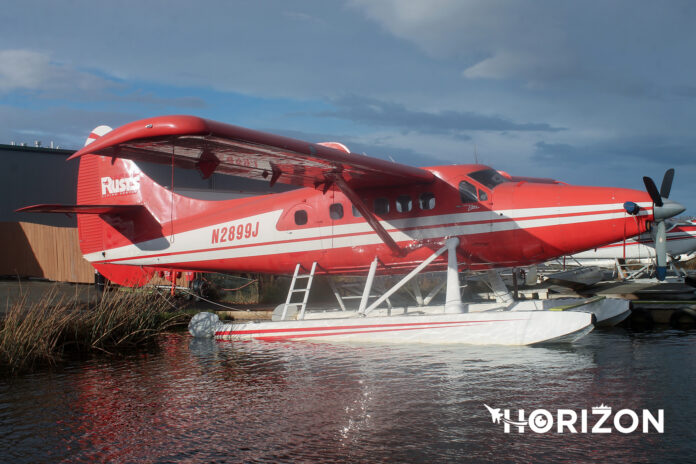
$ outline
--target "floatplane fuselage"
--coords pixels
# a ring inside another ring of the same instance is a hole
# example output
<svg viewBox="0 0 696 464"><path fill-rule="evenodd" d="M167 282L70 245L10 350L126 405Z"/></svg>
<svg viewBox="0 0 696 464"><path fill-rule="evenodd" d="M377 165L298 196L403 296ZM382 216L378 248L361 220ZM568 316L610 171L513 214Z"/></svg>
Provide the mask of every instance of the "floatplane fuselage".
<svg viewBox="0 0 696 464"><path fill-rule="evenodd" d="M417 168L352 153L339 143L314 144L189 116L164 116L131 123L114 130L102 125L92 132L85 147L71 157L80 159L76 205L36 205L23 211L77 213L81 251L89 262L108 279L123 285L144 285L157 270L178 270L290 274L300 266L320 274L358 274L362 273L403 274L418 266L433 270L448 269L448 301L459 289L455 274L462 269L478 270L524 266L591 249L648 231L653 223L683 210L680 205L661 197L654 187L647 192L622 188L575 186L549 179L515 177L483 165L460 165ZM155 183L137 167L138 160L197 170L205 177L220 173L294 185L301 188L292 191L231 200L207 201L182 196Z"/></svg>
<svg viewBox="0 0 696 464"><path fill-rule="evenodd" d="M486 166L470 165L426 168L434 176L430 183L356 190L365 215L338 188L325 192L310 188L249 198L223 201L196 200L175 194L151 181L131 161L90 155L81 159L78 204L142 205L145 209L135 212L115 211L98 215L79 214L80 241L85 258L108 277L124 266L218 272L292 273L297 263L309 268L314 261L320 273L344 274L365 272L376 256L379 262L378 271L385 273L402 273L421 262L452 237L458 237L457 255L460 266L472 269L524 266L582 250L644 232L652 219L650 198L645 192L625 189L571 186L559 183L541 183L511 179ZM369 213L396 246L389 246L365 218ZM641 209L636 216L629 215L622 205L628 201L634 201ZM444 259L433 262L433 268L444 266ZM121 182L121 188L109 188L112 183Z"/></svg>

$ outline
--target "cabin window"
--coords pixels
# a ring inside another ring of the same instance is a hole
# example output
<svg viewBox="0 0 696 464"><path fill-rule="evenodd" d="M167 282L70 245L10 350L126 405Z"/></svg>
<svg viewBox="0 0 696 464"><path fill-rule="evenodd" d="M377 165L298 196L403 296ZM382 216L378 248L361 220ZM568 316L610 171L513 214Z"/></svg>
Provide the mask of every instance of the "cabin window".
<svg viewBox="0 0 696 464"><path fill-rule="evenodd" d="M478 191L480 201L484 201L488 200L488 196L486 192L480 189Z"/></svg>
<svg viewBox="0 0 696 464"><path fill-rule="evenodd" d="M308 218L307 211L303 210L296 210L294 214L294 218L296 226L297 225L303 225L307 224L308 220Z"/></svg>
<svg viewBox="0 0 696 464"><path fill-rule="evenodd" d="M477 202L478 198L477 197L477 189L470 183L462 180L459 184L459 190L461 201L462 203L466 203Z"/></svg>
<svg viewBox="0 0 696 464"><path fill-rule="evenodd" d="M434 193L426 192L419 195L419 205L421 210L430 210L435 208L436 203Z"/></svg>
<svg viewBox="0 0 696 464"><path fill-rule="evenodd" d="M401 213L410 212L412 209L412 200L410 195L399 195L396 200L396 208L397 212Z"/></svg>
<svg viewBox="0 0 696 464"><path fill-rule="evenodd" d="M389 213L389 199L387 198L383 198L379 197L381 198L375 198L373 205L375 214L378 214L383 215Z"/></svg>
<svg viewBox="0 0 696 464"><path fill-rule="evenodd" d="M359 210L354 206L356 205L352 205L352 213L354 217L362 217L362 215Z"/></svg>
<svg viewBox="0 0 696 464"><path fill-rule="evenodd" d="M343 218L344 214L343 205L340 203L335 203L330 205L329 209L330 217L333 220L339 220Z"/></svg>

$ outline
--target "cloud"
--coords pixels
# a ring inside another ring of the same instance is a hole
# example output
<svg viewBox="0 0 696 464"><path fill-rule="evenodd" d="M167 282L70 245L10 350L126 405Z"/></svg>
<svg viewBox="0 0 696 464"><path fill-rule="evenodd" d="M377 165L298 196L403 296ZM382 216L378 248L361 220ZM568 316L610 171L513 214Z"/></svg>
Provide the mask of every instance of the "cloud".
<svg viewBox="0 0 696 464"><path fill-rule="evenodd" d="M200 109L208 107L208 103L202 98L190 96L174 97L161 97L151 92L147 92L140 90L136 90L122 95L113 95L109 97L105 97L105 100L111 100L121 102L131 102L159 107L176 107L194 109Z"/></svg>
<svg viewBox="0 0 696 464"><path fill-rule="evenodd" d="M626 86L630 87L627 94L634 97L636 88L650 88L657 82L687 85L692 81L696 66L692 61L683 58L692 54L692 45L696 39L696 29L691 26L696 18L696 6L692 2L642 3L638 6L632 0L567 2L544 0L530 2L519 0L440 0L424 3L407 0L350 0L349 4L392 35L413 44L429 56L462 64L462 76L467 79L504 79L520 81L537 86L563 87L569 81L574 87L621 94Z"/></svg>
<svg viewBox="0 0 696 464"><path fill-rule="evenodd" d="M59 94L84 92L93 93L116 87L115 83L92 74L74 69L64 64L53 62L48 54L26 49L12 49L8 50L0 50L0 93L6 93L14 91L26 91L42 93L50 92L55 96Z"/></svg>
<svg viewBox="0 0 696 464"><path fill-rule="evenodd" d="M429 153L407 146L408 141L401 137L393 137L385 134L363 135L316 133L278 128L271 128L264 131L314 143L330 141L339 142L347 146L352 153L358 153L386 160L393 160L399 163L415 166L422 166L440 164L451 164L451 161L439 158Z"/></svg>
<svg viewBox="0 0 696 464"><path fill-rule="evenodd" d="M135 103L157 107L205 108L207 104L202 98L188 96L174 97L164 97L132 87L128 84L100 76L95 73L78 70L66 64L52 61L48 54L32 50L21 49L19 50L0 50L0 95L23 94L49 100L96 101L122 103Z"/></svg>
<svg viewBox="0 0 696 464"><path fill-rule="evenodd" d="M19 144L23 142L32 145L34 140L42 141L44 146L48 145L50 141L54 141L54 145L60 145L64 148L74 148L81 147L92 129L102 124L116 127L139 118L136 113L99 110L87 110L64 107L29 109L6 105L0 105L0 143L9 143L13 141Z"/></svg>
<svg viewBox="0 0 696 464"><path fill-rule="evenodd" d="M667 161L691 167L694 146L696 61L688 59L696 42L696 3L688 1L652 2L588 0L581 2L502 0L435 0L426 3L407 0L345 0L339 3L312 0L229 3L222 0L209 0L205 9L185 0L116 3L75 0L67 3L26 0L3 4L0 42L5 49L0 66L0 105L5 105L0 136L25 137L38 131L82 141L85 131L102 121L114 125L182 107L205 117L253 127L287 128L307 133L347 134L343 141L364 144L368 154L394 154L399 148L417 164L437 164L432 155L451 161L470 162L475 148L481 160L514 173L555 177L585 184L617 170L658 166L663 152ZM113 115L113 119L93 118L87 113Z"/></svg>
<svg viewBox="0 0 696 464"><path fill-rule="evenodd" d="M696 85L681 85L672 89L672 95L679 97L696 98Z"/></svg>
<svg viewBox="0 0 696 464"><path fill-rule="evenodd" d="M677 138L662 136L644 136L626 136L591 142L583 145L575 145L564 143L549 143L542 141L538 142L535 147L534 160L544 162L551 162L559 164L584 165L588 164L614 168L643 167L646 163L654 165L685 166L696 166L696 137L683 137Z"/></svg>
<svg viewBox="0 0 696 464"><path fill-rule="evenodd" d="M417 2L406 0L349 0L348 4L354 9L361 12L369 19L376 22L387 32L397 37L410 41L426 53L435 57L450 57L457 54L457 49L467 48L467 43L462 44L460 40L468 35L461 33L460 26L470 31L480 30L487 19L483 16L487 9L481 2L475 1L464 2L456 0L434 0L426 2ZM457 40L446 40L445 37L453 37Z"/></svg>
<svg viewBox="0 0 696 464"><path fill-rule="evenodd" d="M49 41L55 61L80 64L80 69L100 69L120 79L156 82L167 85L198 87L272 97L301 98L334 97L347 93L412 102L419 98L465 99L481 88L467 85L476 80L509 80L563 89L569 82L577 88L613 93L626 88L646 88L663 79L675 86L692 83L696 64L686 59L696 38L696 8L688 2L640 3L627 0L577 2L500 0L434 0L426 3L407 0L345 0L342 8L331 2L305 0L288 6L287 2L246 2L242 5L211 1L206 9L181 0L170 0L165 9L157 2L144 2L134 9L112 4L76 1L68 6L28 0L4 6L6 21L0 34L0 41L8 46L43 50ZM36 18L26 12L39 7L44 13ZM123 25L116 33L114 24Z"/></svg>
<svg viewBox="0 0 696 464"><path fill-rule="evenodd" d="M561 79L578 79L581 75L581 71L572 60L564 58L549 60L544 57L529 52L505 50L481 61L463 71L462 75L467 78L480 78L503 79L515 78L535 82L540 80Z"/></svg>
<svg viewBox="0 0 696 464"><path fill-rule="evenodd" d="M528 162L531 169L542 170L552 167L550 171L545 171L545 175L577 185L604 185L644 190L642 176L650 176L659 185L667 168L676 168L674 183L670 197L687 207L687 214L696 214L696 200L693 195L692 179L696 176L696 139L692 136L674 138L662 136L634 136L630 135L610 138L600 141L590 141L586 143L540 142L536 144L534 153Z"/></svg>
<svg viewBox="0 0 696 464"><path fill-rule="evenodd" d="M334 96L344 92L369 94L407 87L442 71L422 67L422 56L408 44L383 33L356 10L342 7L341 3L307 0L291 4L281 1L235 3L210 0L205 9L184 0L132 3L125 5L78 0L62 6L37 0L26 0L20 3L4 5L0 15L7 19L0 31L0 42L5 47L47 50L55 62L79 63L80 69L94 69L123 81L155 82L167 86L208 88L216 91L241 93L266 97L307 98ZM41 9L41 16L27 14L33 9Z"/></svg>
<svg viewBox="0 0 696 464"><path fill-rule="evenodd" d="M406 131L434 134L446 134L457 135L469 139L463 133L469 131L532 131L555 132L563 129L544 123L517 123L500 116L492 116L469 112L448 111L429 112L410 110L403 105L398 103L381 101L376 99L356 96L352 96L330 100L337 109L322 112L318 115L344 119L363 124L397 128Z"/></svg>

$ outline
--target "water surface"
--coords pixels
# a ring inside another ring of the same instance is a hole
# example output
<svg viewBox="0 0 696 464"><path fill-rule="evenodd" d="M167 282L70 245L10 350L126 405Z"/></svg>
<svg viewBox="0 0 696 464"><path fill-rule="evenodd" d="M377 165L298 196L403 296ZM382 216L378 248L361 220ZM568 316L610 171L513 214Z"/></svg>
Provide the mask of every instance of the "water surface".
<svg viewBox="0 0 696 464"><path fill-rule="evenodd" d="M187 334L168 334L162 337L160 350L116 359L93 359L0 382L0 462L447 462L462 461L519 462L542 461L579 462L688 462L696 453L696 404L693 399L696 331L632 332L618 329L594 332L575 344L555 347L506 347L351 345L296 342L221 342L191 339ZM558 434L504 433L501 424L493 424L484 403L502 409L589 409L602 403L617 409L665 409L665 433Z"/></svg>

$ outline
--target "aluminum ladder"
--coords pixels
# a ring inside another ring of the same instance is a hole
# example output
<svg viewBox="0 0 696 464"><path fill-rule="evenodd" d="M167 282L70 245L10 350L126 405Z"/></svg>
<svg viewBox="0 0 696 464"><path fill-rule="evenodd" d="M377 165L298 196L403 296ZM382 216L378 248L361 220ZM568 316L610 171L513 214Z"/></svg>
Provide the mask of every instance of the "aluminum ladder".
<svg viewBox="0 0 696 464"><path fill-rule="evenodd" d="M300 274L301 265L299 262L296 266L283 310L280 320L285 320L287 313L288 307L291 303L292 298L295 293L304 293L303 299L300 305L300 312L298 320L303 320L310 290L312 285L317 263L313 261L311 269L309 274ZM297 283L298 279L308 279L305 288L295 288Z"/></svg>

